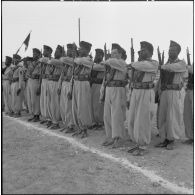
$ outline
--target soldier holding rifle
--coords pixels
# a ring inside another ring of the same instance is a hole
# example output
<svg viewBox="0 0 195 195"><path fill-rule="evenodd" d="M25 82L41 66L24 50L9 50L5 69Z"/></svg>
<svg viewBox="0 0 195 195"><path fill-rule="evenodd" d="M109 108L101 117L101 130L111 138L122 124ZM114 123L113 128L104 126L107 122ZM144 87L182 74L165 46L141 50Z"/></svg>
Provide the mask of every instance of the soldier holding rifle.
<svg viewBox="0 0 195 195"><path fill-rule="evenodd" d="M168 62L161 67L161 73L160 77L161 85L161 94L160 98L159 117L159 131L160 135L163 140L164 141L158 144L157 143L157 147L164 147L169 150L173 150L174 148L174 140L177 139L181 138L182 134L182 122L183 120L180 109L181 105L181 90L183 86L183 78L185 73L187 69L186 63L182 60L178 60L178 56L181 50L181 46L177 43L173 41L170 41L169 54Z"/></svg>
<svg viewBox="0 0 195 195"><path fill-rule="evenodd" d="M58 45L55 51L54 55L55 59L51 59L48 63L48 65L50 69L48 78L48 82L47 99L48 103L47 107L48 111L51 121L52 124L48 127L51 129L60 129L59 122L61 120L60 109L60 97L58 93L57 94L58 88L58 83L61 73L62 65L62 61L61 63L60 59L62 56L63 49L62 46Z"/></svg>
<svg viewBox="0 0 195 195"><path fill-rule="evenodd" d="M92 99L91 97L92 103L92 109L93 123L92 128L100 129L103 125L103 115L104 105L99 103L100 91L101 85L103 81L104 73L104 71L105 69L103 64L100 63L102 62L104 55L104 51L101 49L95 49L96 53L95 56L93 69L91 73L91 91Z"/></svg>
<svg viewBox="0 0 195 195"><path fill-rule="evenodd" d="M125 134L124 122L126 117L126 96L125 87L127 84L127 72L126 65L125 61L121 58L123 53L123 50L119 44L115 43L112 44L111 58L105 61L104 63L106 67L106 75L104 81L101 85L106 87L105 99L104 110L104 122L106 134L106 138L102 145L107 146L112 145L112 148L115 148L120 147Z"/></svg>
<svg viewBox="0 0 195 195"><path fill-rule="evenodd" d="M75 44L73 44L69 43L68 45L67 43L67 56L60 59L63 64L63 66L61 70L61 74L60 78L58 82L58 93L60 96L60 112L62 120L64 127L59 131L65 131L65 133L72 133L75 131L74 128L74 124L72 112L72 93L74 78L73 80L74 64L74 60L76 56L77 58L77 48Z"/></svg>
<svg viewBox="0 0 195 195"><path fill-rule="evenodd" d="M12 115L10 114L14 114L13 113L11 105L11 83L13 75L13 68L11 68L12 58L8 56L6 56L5 66L6 66L3 73L2 72L3 88L3 94L5 106L5 114Z"/></svg>
<svg viewBox="0 0 195 195"><path fill-rule="evenodd" d="M185 130L185 134L187 138L186 142L185 143L189 144L193 144L194 140L194 131L193 120L194 116L193 113L194 109L193 105L193 101L194 83L194 74L193 65L191 65L190 58L189 50L187 47L187 55L188 73L188 81L187 86L186 93L184 101L184 110L183 114L184 120Z"/></svg>
<svg viewBox="0 0 195 195"><path fill-rule="evenodd" d="M40 109L42 118L43 118L41 122L39 123L43 124L46 123L48 126L51 123L50 120L47 108L47 83L48 85L49 66L47 65L49 61L51 58L52 50L53 52L52 48L46 45L44 45L43 48L43 56L45 57L40 58L39 61L41 64L41 73L39 81L39 90L41 91L40 96Z"/></svg>
<svg viewBox="0 0 195 195"><path fill-rule="evenodd" d="M39 60L41 53L39 49L35 48L33 50L33 59L34 60L30 61L25 60L25 64L27 64L27 80L28 78L27 85L27 103L29 112L32 116L32 118L28 119L28 121L37 122L39 121L40 109L40 95L38 92L39 86L39 82L41 67L39 61Z"/></svg>
<svg viewBox="0 0 195 195"><path fill-rule="evenodd" d="M23 71L23 65L21 61L20 63L21 58L18 54L14 54L13 57L14 69L12 81L11 86L11 96L12 104L11 102L13 113L14 111L14 117L20 117L21 115L22 106L23 98L24 87L23 84L23 74L22 69Z"/></svg>
<svg viewBox="0 0 195 195"><path fill-rule="evenodd" d="M72 96L72 107L74 124L75 124L77 132L74 133L73 136L81 134L81 138L84 138L88 136L87 132L88 126L89 128L92 124L92 117L91 100L91 96L90 79L91 71L93 64L93 62L89 56L89 53L91 49L92 44L84 41L79 42L80 49L79 47L79 57L75 58L74 62L76 66L74 72L74 82Z"/></svg>
<svg viewBox="0 0 195 195"><path fill-rule="evenodd" d="M130 136L131 140L135 141L135 146L131 148L128 152L129 152L136 156L144 155L147 151L148 153L147 147L150 143L151 139L152 121L151 112L151 108L154 103L154 84L153 82L158 69L158 62L152 59L153 51L153 47L151 43L144 41L140 42L141 48L139 55L139 61L135 62L131 64L132 70L131 79L131 84L132 92L130 102L130 108L128 122L128 132Z"/></svg>

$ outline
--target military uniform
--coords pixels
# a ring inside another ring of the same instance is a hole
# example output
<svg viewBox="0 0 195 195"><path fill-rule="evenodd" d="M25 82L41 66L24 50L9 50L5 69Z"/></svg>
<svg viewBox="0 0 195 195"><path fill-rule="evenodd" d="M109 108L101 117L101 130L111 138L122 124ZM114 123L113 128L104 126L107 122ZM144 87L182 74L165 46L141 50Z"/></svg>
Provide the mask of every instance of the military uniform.
<svg viewBox="0 0 195 195"><path fill-rule="evenodd" d="M39 121L40 109L40 92L39 94L40 81L41 67L41 63L39 62L39 58L37 58L37 59L31 62L30 65L30 69L31 71L29 75L28 76L28 86L27 90L28 98L28 105L30 113L31 114L33 115L33 118L30 118L29 121L37 122ZM33 50L33 54L35 52L40 55L41 52L38 49L34 48Z"/></svg>
<svg viewBox="0 0 195 195"><path fill-rule="evenodd" d="M130 101L130 107L128 119L128 132L132 141L136 143L135 147L128 152L133 152L133 155L142 155L146 151L147 147L150 143L151 139L153 112L152 107L154 103L154 98L155 96L153 88L154 88L154 81L156 74L158 70L158 62L151 59L151 57L145 57L147 58L138 61L131 64L132 69L131 80L131 85L132 89ZM152 57L153 52L153 46L149 43L144 41L140 43L141 45L141 50L145 49L149 51Z"/></svg>
<svg viewBox="0 0 195 195"><path fill-rule="evenodd" d="M52 122L52 126L49 128L54 129L59 128L59 124L58 124L61 119L60 110L60 96L59 96L57 91L58 89L58 82L60 77L61 71L62 62L58 59L51 59L49 62L50 67L50 71L51 71L48 78L47 98L48 103L47 107L50 118ZM53 69L52 71L52 67L53 65Z"/></svg>
<svg viewBox="0 0 195 195"><path fill-rule="evenodd" d="M74 123L78 131L78 133L82 132L83 133L82 138L86 137L87 135L87 128L92 125L92 120L91 97L90 78L91 70L93 63L93 62L89 56L87 57L81 57L75 58L74 62L77 65L75 69L74 76L74 82L72 100L72 105L73 117ZM91 44L83 41L80 43L80 47L88 48L90 52L91 46Z"/></svg>
<svg viewBox="0 0 195 195"><path fill-rule="evenodd" d="M41 86L40 103L40 107L41 115L43 119L41 122L41 124L42 124L49 121L50 120L50 116L48 112L48 100L47 96L48 86L48 78L50 74L50 66L48 66L48 63L51 58L52 57L43 57L39 59L39 61L41 64ZM52 54L52 49L48 46L44 45L44 50L49 50Z"/></svg>
<svg viewBox="0 0 195 195"><path fill-rule="evenodd" d="M11 84L13 73L13 67L12 69L10 65L8 68L7 66L2 76L3 84L3 96L5 107L4 109L6 114L9 114L13 112L12 110L11 103ZM12 58L8 56L7 57L6 55L6 60L10 61L11 64Z"/></svg>
<svg viewBox="0 0 195 195"><path fill-rule="evenodd" d="M181 111L181 103L182 105L181 96L182 98L181 90L183 86L183 78L187 69L186 63L182 60L176 59L175 61L171 62L168 61L166 64L161 67L161 91L159 113L159 132L161 137L165 139L164 143L158 145L156 146L163 147L167 147L167 149L173 149L173 143L175 139L179 139L183 136L182 127L183 123L183 119ZM172 45L178 47L178 51L180 52L181 48L176 42L171 41L170 46L171 47Z"/></svg>
<svg viewBox="0 0 195 195"><path fill-rule="evenodd" d="M102 144L105 146L109 145L114 144L113 147L117 147L118 139L123 139L125 134L124 122L126 119L126 92L125 87L128 83L127 78L127 73L126 64L124 60L122 59L111 58L104 62L107 67L109 67L106 74L106 77L102 85L106 86L105 96L104 111L104 122L106 134L106 141ZM122 48L117 44L112 44L112 50L117 49L119 52ZM102 87L101 90L102 92Z"/></svg>
<svg viewBox="0 0 195 195"><path fill-rule="evenodd" d="M12 77L11 89L12 109L15 115L15 117L17 117L21 115L22 106L24 91L23 78L23 67L22 63L19 63L15 68L14 66L13 79ZM20 59L19 57L18 59Z"/></svg>
<svg viewBox="0 0 195 195"><path fill-rule="evenodd" d="M68 95L71 89L71 81L70 83L73 73L73 63L74 65L73 58L71 57L62 57L60 60L62 61L64 65L61 76L59 82L59 86L58 86L61 91L60 98L60 112L62 120L63 123L65 127L66 128L63 128L68 130L65 132L69 133L73 132L74 125L72 111L72 100L68 98Z"/></svg>
<svg viewBox="0 0 195 195"><path fill-rule="evenodd" d="M189 143L193 143L194 137L194 128L193 124L194 112L193 100L194 84L194 77L193 66L188 66L188 80L186 93L184 101L184 110L183 115L185 127L185 133L186 137L190 140L186 141Z"/></svg>
<svg viewBox="0 0 195 195"><path fill-rule="evenodd" d="M99 100L100 96L100 91L101 85L103 81L105 68L104 67L101 63L97 64L98 63L94 63L93 69L91 75L91 88L92 112L92 119L93 123L96 128L101 127L103 124L104 106L105 105L101 104ZM104 55L103 50L99 49L96 49L96 54L100 53L103 57Z"/></svg>

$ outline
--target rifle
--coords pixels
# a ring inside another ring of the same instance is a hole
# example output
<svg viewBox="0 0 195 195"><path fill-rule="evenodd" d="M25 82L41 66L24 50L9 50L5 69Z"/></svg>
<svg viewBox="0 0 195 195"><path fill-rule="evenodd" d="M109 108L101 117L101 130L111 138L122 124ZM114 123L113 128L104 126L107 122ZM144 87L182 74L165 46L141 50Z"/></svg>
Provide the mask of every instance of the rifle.
<svg viewBox="0 0 195 195"><path fill-rule="evenodd" d="M135 51L134 53L133 42L133 38L131 38L131 62L134 62L134 55Z"/></svg>
<svg viewBox="0 0 195 195"><path fill-rule="evenodd" d="M161 55L160 50L158 45L157 52L158 56L159 64L160 77L158 83L157 84L157 88L155 94L155 103L158 103L158 107L159 105L160 99L158 91L160 90L161 80L162 76L161 67L164 63L164 52L163 50L162 57L161 59Z"/></svg>
<svg viewBox="0 0 195 195"><path fill-rule="evenodd" d="M105 100L106 88L106 77L107 71L105 71L105 72L102 84L103 87L102 94L100 94L100 101L102 104ZM105 42L104 49L104 60L106 61L108 58L109 57L107 53L106 43Z"/></svg>
<svg viewBox="0 0 195 195"><path fill-rule="evenodd" d="M160 65L159 68L162 64L161 54L159 48L159 47L158 45L157 51L159 64Z"/></svg>
<svg viewBox="0 0 195 195"><path fill-rule="evenodd" d="M187 58L187 64L190 65L191 65L190 56L189 50L188 46L186 50Z"/></svg>
<svg viewBox="0 0 195 195"><path fill-rule="evenodd" d="M164 63L164 52L163 50L162 57L162 66Z"/></svg>
<svg viewBox="0 0 195 195"><path fill-rule="evenodd" d="M107 53L106 42L104 45L104 59L106 62L107 58Z"/></svg>
<svg viewBox="0 0 195 195"><path fill-rule="evenodd" d="M74 81L75 67L75 63L74 62L76 55L76 48L77 48L74 42L73 44L73 51L74 49L73 58L73 72L72 70L73 74L72 72L71 85L71 90L68 94L68 99L71 100L72 98L73 89Z"/></svg>

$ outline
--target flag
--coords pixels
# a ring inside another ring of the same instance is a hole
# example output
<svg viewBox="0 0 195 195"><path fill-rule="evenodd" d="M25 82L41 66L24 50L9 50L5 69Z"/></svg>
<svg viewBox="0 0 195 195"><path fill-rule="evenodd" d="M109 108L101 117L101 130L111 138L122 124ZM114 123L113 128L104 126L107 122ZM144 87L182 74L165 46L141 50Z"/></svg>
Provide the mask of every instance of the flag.
<svg viewBox="0 0 195 195"><path fill-rule="evenodd" d="M23 43L25 46L25 52L27 49L29 44L30 36L31 31L26 38Z"/></svg>

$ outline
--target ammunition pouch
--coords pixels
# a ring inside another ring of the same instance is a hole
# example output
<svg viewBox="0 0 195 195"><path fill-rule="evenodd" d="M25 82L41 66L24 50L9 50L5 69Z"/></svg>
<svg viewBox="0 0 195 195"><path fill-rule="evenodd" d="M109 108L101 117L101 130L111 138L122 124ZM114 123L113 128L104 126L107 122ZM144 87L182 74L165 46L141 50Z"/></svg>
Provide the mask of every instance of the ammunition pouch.
<svg viewBox="0 0 195 195"><path fill-rule="evenodd" d="M103 78L92 78L91 81L92 83L97 84L102 84L103 80Z"/></svg>
<svg viewBox="0 0 195 195"><path fill-rule="evenodd" d="M15 78L13 78L12 81L12 83L17 82L19 81L19 77Z"/></svg>
<svg viewBox="0 0 195 195"><path fill-rule="evenodd" d="M39 79L40 77L40 75L38 74L32 74L30 78L33 79Z"/></svg>
<svg viewBox="0 0 195 195"><path fill-rule="evenodd" d="M49 76L48 79L48 80L57 81L59 80L60 76L61 75L47 75Z"/></svg>
<svg viewBox="0 0 195 195"><path fill-rule="evenodd" d="M65 81L70 82L72 76L63 76L62 79L62 81Z"/></svg>
<svg viewBox="0 0 195 195"><path fill-rule="evenodd" d="M137 83L133 83L132 86L133 89L150 89L154 88L154 83L152 82L135 82Z"/></svg>
<svg viewBox="0 0 195 195"><path fill-rule="evenodd" d="M167 90L181 90L183 86L183 83L179 83L181 84L169 84L165 86L162 86L161 89L162 91Z"/></svg>
<svg viewBox="0 0 195 195"><path fill-rule="evenodd" d="M188 83L187 85L187 89L192 90L194 89L194 84Z"/></svg>
<svg viewBox="0 0 195 195"><path fill-rule="evenodd" d="M75 80L82 81L90 81L90 78L88 74L83 74L79 75L75 75L74 78Z"/></svg>
<svg viewBox="0 0 195 195"><path fill-rule="evenodd" d="M106 87L125 87L128 83L128 81L122 80L111 80L113 81L109 81L106 85Z"/></svg>

